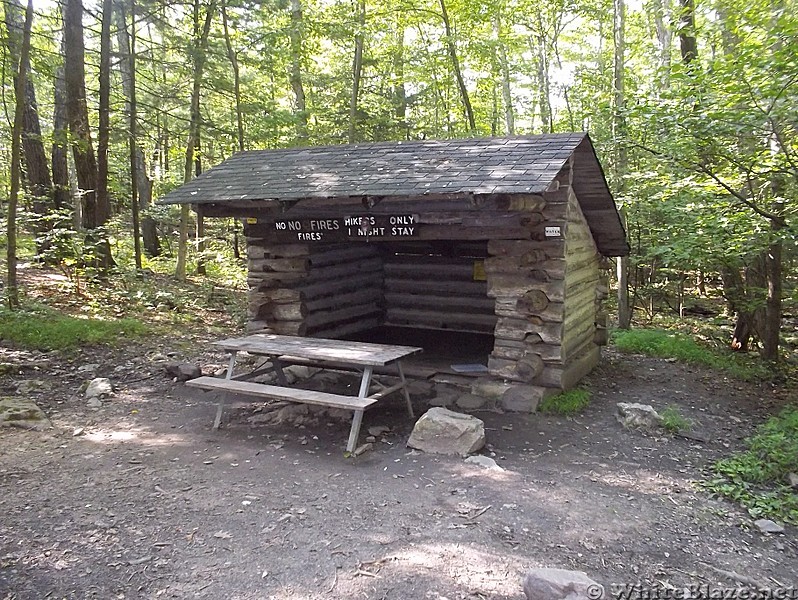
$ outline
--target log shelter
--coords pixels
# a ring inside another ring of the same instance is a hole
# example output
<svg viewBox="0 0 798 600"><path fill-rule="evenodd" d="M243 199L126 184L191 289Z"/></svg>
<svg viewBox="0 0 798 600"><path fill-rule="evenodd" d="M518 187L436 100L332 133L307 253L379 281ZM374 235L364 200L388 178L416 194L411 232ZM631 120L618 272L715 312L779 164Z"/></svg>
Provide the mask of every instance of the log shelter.
<svg viewBox="0 0 798 600"><path fill-rule="evenodd" d="M600 347L607 341L607 318L601 307L607 292L607 258L628 255L629 248L622 222L588 133L569 133L500 138L412 141L248 151L235 155L163 197L161 204L190 204L205 217L241 217L247 241L249 331L340 339L380 327L403 328L407 335L400 342L419 345L412 332L422 330L474 333L492 337L492 348L486 362L488 376L504 383L504 393L539 398L553 390L570 389L600 361Z"/></svg>

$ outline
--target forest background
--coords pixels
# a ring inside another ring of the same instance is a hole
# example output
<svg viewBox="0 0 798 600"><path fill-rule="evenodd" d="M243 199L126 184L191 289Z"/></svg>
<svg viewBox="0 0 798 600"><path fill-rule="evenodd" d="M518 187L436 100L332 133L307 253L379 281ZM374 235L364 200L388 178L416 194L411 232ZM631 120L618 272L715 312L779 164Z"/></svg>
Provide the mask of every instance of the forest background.
<svg viewBox="0 0 798 600"><path fill-rule="evenodd" d="M625 215L632 255L618 264L619 288L628 290L635 320L645 322L701 315L737 350L756 350L767 362L796 357L798 297L795 242L798 229L798 9L794 0L617 0L385 0L377 4L366 0L108 0L84 5L82 0L38 3L4 0L1 77L4 119L0 119L0 196L7 253L6 302L13 308L27 301L17 278L18 261L38 261L60 268L80 296L82 283L96 276L123 287L142 273L167 273L178 282L197 276L228 285L247 286L239 224L232 220L198 221L188 208L154 206L154 200L240 149L589 130L618 205ZM629 317L620 294L620 326L628 326Z"/></svg>

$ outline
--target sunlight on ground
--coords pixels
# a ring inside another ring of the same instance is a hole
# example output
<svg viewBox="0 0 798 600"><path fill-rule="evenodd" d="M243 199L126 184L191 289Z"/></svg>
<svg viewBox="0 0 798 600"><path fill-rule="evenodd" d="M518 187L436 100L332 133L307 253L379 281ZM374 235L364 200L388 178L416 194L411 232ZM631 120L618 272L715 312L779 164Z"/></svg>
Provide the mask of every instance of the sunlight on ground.
<svg viewBox="0 0 798 600"><path fill-rule="evenodd" d="M103 444L109 444L121 442L133 442L146 446L161 446L188 445L194 442L188 442L183 435L169 434L161 434L153 435L152 432L138 429L122 430L100 429L93 429L82 436L88 441Z"/></svg>

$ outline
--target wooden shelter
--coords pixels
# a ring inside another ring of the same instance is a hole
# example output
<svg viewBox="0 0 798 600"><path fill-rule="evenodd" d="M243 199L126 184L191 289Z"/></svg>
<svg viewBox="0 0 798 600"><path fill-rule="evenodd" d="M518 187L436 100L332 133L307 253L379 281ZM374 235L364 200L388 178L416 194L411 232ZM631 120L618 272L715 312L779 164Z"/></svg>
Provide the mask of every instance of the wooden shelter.
<svg viewBox="0 0 798 600"><path fill-rule="evenodd" d="M517 384L523 392L570 388L600 360L600 346L606 341L606 317L600 308L607 291L603 257L627 255L629 249L620 218L589 136L585 132L504 138L395 142L241 152L164 197L162 204L190 203L203 216L244 218L249 264L249 329L303 336L341 338L379 326L474 332L493 336L493 349L486 363L490 376Z"/></svg>

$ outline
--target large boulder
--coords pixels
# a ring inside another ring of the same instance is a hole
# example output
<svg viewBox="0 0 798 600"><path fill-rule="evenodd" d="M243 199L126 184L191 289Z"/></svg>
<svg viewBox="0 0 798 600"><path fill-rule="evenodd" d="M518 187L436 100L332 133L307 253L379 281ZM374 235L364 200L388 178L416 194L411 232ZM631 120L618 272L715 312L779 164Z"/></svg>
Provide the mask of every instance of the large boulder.
<svg viewBox="0 0 798 600"><path fill-rule="evenodd" d="M12 426L26 429L41 430L51 427L51 423L41 409L31 400L26 398L2 397L0 400L0 426Z"/></svg>
<svg viewBox="0 0 798 600"><path fill-rule="evenodd" d="M617 419L626 429L652 429L657 427L661 424L663 419L652 406L638 403L625 403L621 402L617 404Z"/></svg>
<svg viewBox="0 0 798 600"><path fill-rule="evenodd" d="M523 578L523 589L527 600L594 600L603 597L603 590L601 586L591 579L583 572L552 568L538 568L528 571Z"/></svg>
<svg viewBox="0 0 798 600"><path fill-rule="evenodd" d="M428 410L416 423L407 443L408 446L428 453L466 456L481 449L485 444L485 433L483 421L473 416L455 412L439 407L435 407Z"/></svg>

